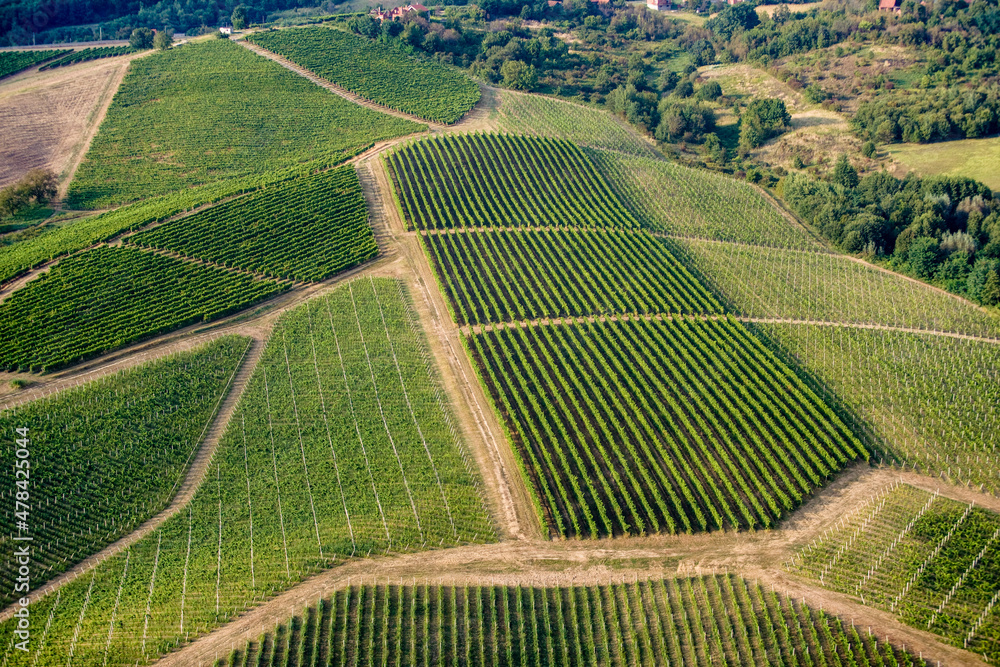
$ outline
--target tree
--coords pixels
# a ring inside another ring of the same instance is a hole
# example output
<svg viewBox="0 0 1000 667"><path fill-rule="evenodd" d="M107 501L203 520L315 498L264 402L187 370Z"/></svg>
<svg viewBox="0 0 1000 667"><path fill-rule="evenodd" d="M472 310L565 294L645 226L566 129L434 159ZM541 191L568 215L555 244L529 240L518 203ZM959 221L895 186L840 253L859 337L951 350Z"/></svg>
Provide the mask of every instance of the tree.
<svg viewBox="0 0 1000 667"><path fill-rule="evenodd" d="M722 90L720 84L716 81L709 81L700 87L697 94L697 97L702 100L715 100L722 96Z"/></svg>
<svg viewBox="0 0 1000 667"><path fill-rule="evenodd" d="M862 147L862 154L866 157L870 159L874 158L876 154L877 150L875 143L871 141L866 141Z"/></svg>
<svg viewBox="0 0 1000 667"><path fill-rule="evenodd" d="M1000 272L994 270L989 273L981 292L981 300L983 304L993 306L1000 305Z"/></svg>
<svg viewBox="0 0 1000 667"><path fill-rule="evenodd" d="M381 27L376 19L366 14L353 17L348 22L349 29L356 34L373 39L378 36L381 31ZM386 23L396 23L393 20Z"/></svg>
<svg viewBox="0 0 1000 667"><path fill-rule="evenodd" d="M132 32L129 38L129 43L132 48L140 50L151 49L153 45L154 36L152 31L148 28L135 28Z"/></svg>
<svg viewBox="0 0 1000 667"><path fill-rule="evenodd" d="M715 17L704 23L706 28L727 42L737 30L748 30L758 25L760 22L755 3L744 2L739 4L727 6Z"/></svg>
<svg viewBox="0 0 1000 667"><path fill-rule="evenodd" d="M8 217L13 215L33 204L45 204L57 194L58 179L54 172L44 169L32 169L21 180L0 190L0 217Z"/></svg>
<svg viewBox="0 0 1000 667"><path fill-rule="evenodd" d="M242 30L247 27L248 17L247 10L244 5L240 4L235 7L231 15L231 21L234 30Z"/></svg>
<svg viewBox="0 0 1000 667"><path fill-rule="evenodd" d="M153 42L154 49L162 50L168 50L173 43L172 33L165 30L161 30L156 33Z"/></svg>
<svg viewBox="0 0 1000 667"><path fill-rule="evenodd" d="M532 90L537 83L537 73L534 66L525 63L519 60L507 60L501 67L500 73L503 78L502 84L507 87L518 90L523 90L527 91Z"/></svg>
<svg viewBox="0 0 1000 667"><path fill-rule="evenodd" d="M836 164L832 176L832 181L846 188L853 188L857 186L859 182L859 177L856 170L847 159L846 155L842 154Z"/></svg>
<svg viewBox="0 0 1000 667"><path fill-rule="evenodd" d="M742 115L740 121L740 145L747 148L755 148L771 137L781 133L790 122L791 118L783 101L779 99L763 98L752 100Z"/></svg>
<svg viewBox="0 0 1000 667"><path fill-rule="evenodd" d="M940 253L937 239L929 237L922 237L915 240L911 245L907 254L910 266L919 277L925 279L930 277L933 273L937 265Z"/></svg>

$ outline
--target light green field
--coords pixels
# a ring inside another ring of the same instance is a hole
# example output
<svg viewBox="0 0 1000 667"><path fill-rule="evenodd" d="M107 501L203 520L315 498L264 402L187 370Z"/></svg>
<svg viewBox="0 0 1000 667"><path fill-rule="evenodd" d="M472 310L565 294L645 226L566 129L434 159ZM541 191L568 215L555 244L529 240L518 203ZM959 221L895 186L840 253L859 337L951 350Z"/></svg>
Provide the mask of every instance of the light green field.
<svg viewBox="0 0 1000 667"><path fill-rule="evenodd" d="M901 164L923 176L940 174L973 178L985 184L995 191L1000 191L1000 136L982 139L972 139L926 144L906 144L894 145L889 148L890 155Z"/></svg>

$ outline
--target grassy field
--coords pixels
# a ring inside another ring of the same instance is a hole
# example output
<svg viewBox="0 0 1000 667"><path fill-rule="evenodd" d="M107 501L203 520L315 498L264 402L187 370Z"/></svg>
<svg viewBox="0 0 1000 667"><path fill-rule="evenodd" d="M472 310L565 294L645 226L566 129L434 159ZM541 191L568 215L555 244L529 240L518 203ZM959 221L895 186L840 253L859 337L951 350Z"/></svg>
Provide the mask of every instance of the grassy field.
<svg viewBox="0 0 1000 667"><path fill-rule="evenodd" d="M925 144L894 144L886 147L891 157L909 170L915 171L922 176L936 175L963 176L977 180L985 184L995 192L1000 192L1000 137L980 139L971 139Z"/></svg>
<svg viewBox="0 0 1000 667"><path fill-rule="evenodd" d="M99 208L141 199L224 178L253 175L323 158L333 163L353 155L380 140L423 130L422 125L373 111L336 96L278 64L228 40L212 40L184 45L134 61L71 185L67 202L73 208Z"/></svg>
<svg viewBox="0 0 1000 667"><path fill-rule="evenodd" d="M359 279L284 313L275 328L214 456L211 469L188 507L131 547L44 599L32 600L31 614L50 621L45 640L29 655L11 648L11 621L0 626L0 643L8 666L62 664L72 655L74 665L144 665L183 642L228 622L249 607L346 558L489 541L495 538L476 475L469 467L451 413L429 361L423 332L417 327L401 284L388 279Z"/></svg>

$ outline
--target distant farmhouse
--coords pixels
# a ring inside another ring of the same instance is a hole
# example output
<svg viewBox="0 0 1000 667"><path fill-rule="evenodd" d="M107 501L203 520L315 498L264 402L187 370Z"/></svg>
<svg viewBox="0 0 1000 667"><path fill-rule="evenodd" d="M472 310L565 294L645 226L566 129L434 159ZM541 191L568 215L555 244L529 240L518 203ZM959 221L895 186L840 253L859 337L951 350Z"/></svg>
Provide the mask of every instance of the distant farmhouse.
<svg viewBox="0 0 1000 667"><path fill-rule="evenodd" d="M392 10L384 10L380 7L371 11L374 17L381 21L390 20L395 20L401 18L407 14L413 12L419 13L428 11L426 7L421 4L417 3L391 9Z"/></svg>
<svg viewBox="0 0 1000 667"><path fill-rule="evenodd" d="M219 28L219 32L222 34L227 35L231 35L232 33L232 28L227 26L224 26Z"/></svg>
<svg viewBox="0 0 1000 667"><path fill-rule="evenodd" d="M889 12L900 13L902 5L902 0L880 0L879 11L884 11Z"/></svg>

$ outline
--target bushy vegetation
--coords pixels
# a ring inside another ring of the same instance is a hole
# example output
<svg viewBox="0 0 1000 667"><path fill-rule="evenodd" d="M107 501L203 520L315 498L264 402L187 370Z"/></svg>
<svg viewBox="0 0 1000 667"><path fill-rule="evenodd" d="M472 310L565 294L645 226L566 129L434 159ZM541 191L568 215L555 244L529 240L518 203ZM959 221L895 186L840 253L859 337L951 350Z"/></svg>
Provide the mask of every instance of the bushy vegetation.
<svg viewBox="0 0 1000 667"><path fill-rule="evenodd" d="M141 246L170 250L191 257L274 277L305 281L319 281L373 257L379 250L368 220L367 206L353 165L284 182L218 205L204 211L129 237L128 242Z"/></svg>
<svg viewBox="0 0 1000 667"><path fill-rule="evenodd" d="M1000 345L938 336L856 328L764 323L753 326L818 380L817 387L829 401L842 405L849 411L860 435L876 460L964 484L970 484L994 494L1000 492L1000 427Z"/></svg>
<svg viewBox="0 0 1000 667"><path fill-rule="evenodd" d="M51 50L12 51L0 52L0 78L10 75L37 64L69 52L69 50L63 49Z"/></svg>
<svg viewBox="0 0 1000 667"><path fill-rule="evenodd" d="M286 289L288 284L254 279L248 276L128 248L103 247L63 260L48 272L12 294L0 306L0 368L46 372L150 336L200 321L210 321L241 309Z"/></svg>
<svg viewBox="0 0 1000 667"><path fill-rule="evenodd" d="M973 89L963 86L884 92L872 100L861 103L850 122L852 128L862 137L882 144L898 142L922 143L951 139L984 137L1000 132L1000 84L993 82Z"/></svg>
<svg viewBox="0 0 1000 667"><path fill-rule="evenodd" d="M499 328L466 338L478 371L504 422L524 472L534 489L536 505L551 535L593 537L605 535L696 532L726 528L768 527L849 462L865 455L862 446L831 410L786 367L738 324L728 321L677 318L667 321L641 319L619 322Z"/></svg>
<svg viewBox="0 0 1000 667"><path fill-rule="evenodd" d="M224 178L256 175L321 159L331 163L350 157L376 141L424 129L421 125L366 109L332 94L278 64L227 40L210 40L160 52L134 61L70 187L67 204L75 208L97 208L145 198Z"/></svg>
<svg viewBox="0 0 1000 667"><path fill-rule="evenodd" d="M624 313L716 313L721 309L715 300L671 253L665 242L642 232L565 230L561 229L441 233L424 235L424 241L460 325L553 317Z"/></svg>
<svg viewBox="0 0 1000 667"><path fill-rule="evenodd" d="M799 554L790 566L820 580L824 586L861 598L865 603L890 611L911 626L943 635L948 642L982 656L989 663L1000 661L1000 621L993 609L1000 599L996 584L1000 577L1000 516L992 512L899 484L876 495Z"/></svg>
<svg viewBox="0 0 1000 667"><path fill-rule="evenodd" d="M639 223L616 199L597 171L595 165L580 148L566 141L490 134L448 136L417 141L392 152L387 159L408 227L419 229L437 229L471 227L541 227L545 226L638 228Z"/></svg>
<svg viewBox="0 0 1000 667"><path fill-rule="evenodd" d="M833 173L833 183L814 181L804 176L792 175L783 181L784 198L798 213L844 251L887 257L892 266L924 280L930 280L984 305L1000 306L1000 207L987 186L968 178L939 176L922 179L911 175L901 181L883 172L870 174L861 179L845 161Z"/></svg>
<svg viewBox="0 0 1000 667"><path fill-rule="evenodd" d="M390 664L457 664L538 666L556 664L625 666L638 664L691 665L718 660L727 664L778 664L923 665L919 658L864 633L848 623L732 574L591 586L540 587L473 584L462 586L420 585L352 586L325 598L220 661L220 667L280 667L293 655L299 667L373 663L380 659Z"/></svg>
<svg viewBox="0 0 1000 667"><path fill-rule="evenodd" d="M437 63L413 58L392 46L342 31L320 27L306 28L259 33L249 37L250 41L287 58L320 76L369 100L432 121L453 124L476 104L480 97L479 86L466 76Z"/></svg>
<svg viewBox="0 0 1000 667"><path fill-rule="evenodd" d="M46 203L57 194L58 178L52 171L45 169L32 169L18 182L0 189L0 218L13 216L33 205L40 205Z"/></svg>
<svg viewBox="0 0 1000 667"><path fill-rule="evenodd" d="M362 278L281 315L220 443L208 474L189 505L154 532L48 597L32 600L31 613L49 621L45 643L34 644L26 659L9 650L10 665L63 664L69 654L77 665L145 665L187 640L216 628L308 576L352 557L481 542L494 539L494 530L434 368L430 365L426 342L398 282ZM0 627L0 645L7 647L17 623L7 622Z"/></svg>
<svg viewBox="0 0 1000 667"><path fill-rule="evenodd" d="M13 434L16 428L28 428L31 445L31 485L32 585L33 589L128 533L165 507L177 491L190 463L251 342L245 337L227 336L191 351L110 375L77 388L0 413L0 430ZM0 579L5 587L0 602L6 607L12 600L17 568L15 561L6 558L0 567ZM15 490L14 448L3 449L2 479L6 489ZM4 536L17 535L12 503L0 516L0 531Z"/></svg>

